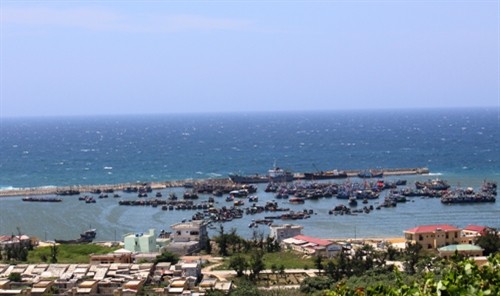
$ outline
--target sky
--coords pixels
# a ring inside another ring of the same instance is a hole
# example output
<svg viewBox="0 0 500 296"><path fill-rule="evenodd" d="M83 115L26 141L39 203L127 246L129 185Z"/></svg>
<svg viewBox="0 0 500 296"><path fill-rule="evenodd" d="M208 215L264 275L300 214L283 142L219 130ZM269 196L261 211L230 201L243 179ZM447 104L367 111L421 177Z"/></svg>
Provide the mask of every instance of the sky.
<svg viewBox="0 0 500 296"><path fill-rule="evenodd" d="M18 1L0 0L0 117L229 112L413 108L431 108L500 106L500 0L440 1L243 1Z"/></svg>

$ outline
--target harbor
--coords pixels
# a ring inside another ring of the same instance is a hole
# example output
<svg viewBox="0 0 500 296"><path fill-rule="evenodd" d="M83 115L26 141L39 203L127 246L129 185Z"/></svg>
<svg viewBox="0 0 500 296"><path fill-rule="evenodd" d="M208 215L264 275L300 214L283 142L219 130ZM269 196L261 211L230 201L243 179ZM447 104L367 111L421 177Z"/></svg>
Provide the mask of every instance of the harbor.
<svg viewBox="0 0 500 296"><path fill-rule="evenodd" d="M409 175L402 177L398 176L368 179L354 177L341 180L324 180L314 181L298 179L292 182L276 184L235 184L228 180L213 182L199 181L179 182L177 187L166 187L162 184L139 184L140 186L122 186L121 189L87 188L88 192L72 195L47 195L39 198L55 197L63 202L23 202L21 195L1 198L1 231L8 233L19 226L24 232L46 239L74 239L74 233L91 227L99 230L98 240L117 241L124 234L151 228L168 230L171 225L180 221L197 220L201 219L211 221L209 232L215 236L221 225L228 230L234 228L244 237L248 238L257 233L268 233L267 225L274 223L296 223L302 225L309 235L321 237L371 237L400 236L402 231L417 224L439 223L446 221L451 224L464 227L463 223L472 223L496 227L498 223L498 208L495 202L454 202L443 203L443 190L417 189L423 184L447 187L445 181L430 180L428 175ZM480 181L466 184L479 193L490 188L493 195L494 187L484 187ZM462 219L470 211L481 213L472 219ZM457 182L451 178L451 190L455 190ZM63 194L76 193L76 191L67 191ZM44 223L33 223L33 221L44 221Z"/></svg>
<svg viewBox="0 0 500 296"><path fill-rule="evenodd" d="M0 190L0 197L15 196L51 195L74 195L94 192L98 190L105 191L123 191L129 188L137 188L143 186L148 186L152 189L160 189L191 186L204 184L208 184L220 186L231 186L235 183L229 178L213 178L211 179L192 179L178 180L159 182L143 182L129 183L113 184L91 185L82 185L41 187L11 188ZM423 175L431 173L428 168L389 168L385 169L377 169L377 171L383 172L383 176ZM357 177L359 173L365 170L338 170L346 173L347 178ZM293 180L304 180L306 173L293 173ZM267 177L263 174L264 180L267 184Z"/></svg>

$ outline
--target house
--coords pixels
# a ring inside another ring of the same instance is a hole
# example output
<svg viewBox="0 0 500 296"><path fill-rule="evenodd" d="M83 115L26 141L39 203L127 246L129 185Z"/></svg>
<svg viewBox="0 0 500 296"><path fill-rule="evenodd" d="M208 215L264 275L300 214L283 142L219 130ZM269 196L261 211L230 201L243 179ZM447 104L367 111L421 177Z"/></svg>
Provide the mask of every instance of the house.
<svg viewBox="0 0 500 296"><path fill-rule="evenodd" d="M447 224L439 224L435 225L430 225L418 226L404 231L405 237L406 242L415 243L421 245L424 250L437 249L444 246L456 244L460 242L461 238L461 229Z"/></svg>
<svg viewBox="0 0 500 296"><path fill-rule="evenodd" d="M341 246L333 242L327 240L306 236L302 235L298 235L291 238L284 239L281 243L285 246L283 247L312 256L322 256L330 258L338 254L342 250Z"/></svg>
<svg viewBox="0 0 500 296"><path fill-rule="evenodd" d="M120 263L132 263L132 252L125 250L125 252L121 251L122 252L116 252L105 254L91 254L90 257L90 264L93 265L103 264Z"/></svg>
<svg viewBox="0 0 500 296"><path fill-rule="evenodd" d="M93 295L97 294L98 281L96 280L86 280L79 284L78 287L77 287L72 290L78 294L88 295L95 294Z"/></svg>
<svg viewBox="0 0 500 296"><path fill-rule="evenodd" d="M483 251L485 251L480 247L475 245L467 244L456 244L454 245L450 245L438 248L438 251L440 256L445 258L449 258L457 254L462 255L468 257L479 257L483 255Z"/></svg>
<svg viewBox="0 0 500 296"><path fill-rule="evenodd" d="M156 240L157 236L154 229L150 229L147 233L135 233L126 235L124 239L124 248L129 251L134 252L148 253L159 252L156 244Z"/></svg>
<svg viewBox="0 0 500 296"><path fill-rule="evenodd" d="M461 243L464 244L475 244L476 241L478 237L486 235L490 230L491 229L485 226L473 225L468 225L468 226L463 229L462 228L461 237Z"/></svg>
<svg viewBox="0 0 500 296"><path fill-rule="evenodd" d="M171 226L172 230L173 230L170 236L171 243L165 247L166 250L173 253L181 255L190 254L197 252L204 246L205 246L208 240L207 223L203 221L199 220L184 222L175 224Z"/></svg>
<svg viewBox="0 0 500 296"><path fill-rule="evenodd" d="M300 235L303 228L304 227L300 225L286 224L281 225L275 224L274 224L270 226L270 237L276 239L276 241L280 242L285 239Z"/></svg>
<svg viewBox="0 0 500 296"><path fill-rule="evenodd" d="M53 286L54 282L55 281L49 280L43 280L33 284L33 286L31 290L31 294L34 295L47 295L51 293L49 291L52 286Z"/></svg>
<svg viewBox="0 0 500 296"><path fill-rule="evenodd" d="M34 246L38 245L38 240L37 240L26 235L1 235L0 238L0 251L3 249L10 247L27 247Z"/></svg>

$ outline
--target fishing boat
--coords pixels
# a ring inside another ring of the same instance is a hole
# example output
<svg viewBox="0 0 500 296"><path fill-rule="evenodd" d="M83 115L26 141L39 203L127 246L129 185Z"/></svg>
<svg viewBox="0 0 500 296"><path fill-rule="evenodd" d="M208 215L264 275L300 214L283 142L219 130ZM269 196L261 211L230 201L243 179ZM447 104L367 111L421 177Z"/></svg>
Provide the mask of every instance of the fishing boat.
<svg viewBox="0 0 500 296"><path fill-rule="evenodd" d="M75 244L88 243L92 242L95 238L97 233L96 230L97 229L89 229L80 234L80 238L71 240L60 240L56 239L55 241L56 243L65 244Z"/></svg>
<svg viewBox="0 0 500 296"><path fill-rule="evenodd" d="M304 174L304 179L309 180L315 180L332 179L347 178L348 176L346 172L344 171L332 170L330 171L306 172Z"/></svg>
<svg viewBox="0 0 500 296"><path fill-rule="evenodd" d="M425 182L421 182L419 181L415 182L415 185L417 189L422 189L426 188L430 190L446 190L450 188L450 186L446 181L439 179L432 179L434 180L429 180Z"/></svg>
<svg viewBox="0 0 500 296"><path fill-rule="evenodd" d="M29 202L62 202L62 199L60 198L42 197L26 197L22 198L22 201Z"/></svg>

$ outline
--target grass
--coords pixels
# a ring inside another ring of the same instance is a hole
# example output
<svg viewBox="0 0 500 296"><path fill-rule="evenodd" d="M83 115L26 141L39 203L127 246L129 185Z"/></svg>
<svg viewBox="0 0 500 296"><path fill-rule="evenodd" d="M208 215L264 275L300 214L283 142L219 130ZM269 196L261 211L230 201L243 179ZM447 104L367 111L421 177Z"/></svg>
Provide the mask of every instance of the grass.
<svg viewBox="0 0 500 296"><path fill-rule="evenodd" d="M310 268L314 268L314 262L313 258L308 257L306 258L300 254L288 251L283 251L275 253L268 253L264 254L263 260L267 269L271 269L272 264L279 268L282 264L286 269L301 269L306 267Z"/></svg>
<svg viewBox="0 0 500 296"><path fill-rule="evenodd" d="M304 258L304 256L300 254L288 251L282 251L274 253L265 253L263 257L263 261L265 265L265 269L270 269L273 264L278 268L283 265L285 269L295 269L310 268L314 268L314 263L313 258ZM229 265L229 257L226 257L223 264L213 269L218 270L230 270ZM241 254L246 257L247 254Z"/></svg>
<svg viewBox="0 0 500 296"><path fill-rule="evenodd" d="M62 244L57 246L57 263L89 263L90 259L89 254L104 254L112 252L119 247L109 247L92 244ZM50 263L51 255L51 245L46 247L42 247L36 248L28 253L28 263ZM41 260L44 258L48 259L45 261Z"/></svg>

